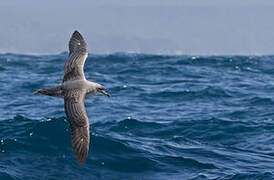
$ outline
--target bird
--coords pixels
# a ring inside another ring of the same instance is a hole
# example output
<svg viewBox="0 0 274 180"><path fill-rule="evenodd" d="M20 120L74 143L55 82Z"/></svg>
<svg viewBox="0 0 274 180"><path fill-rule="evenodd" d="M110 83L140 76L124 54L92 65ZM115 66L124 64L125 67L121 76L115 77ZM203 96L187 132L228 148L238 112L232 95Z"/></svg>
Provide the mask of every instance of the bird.
<svg viewBox="0 0 274 180"><path fill-rule="evenodd" d="M87 114L85 107L84 101L86 97L91 97L99 93L100 93L109 97L110 95L105 91L104 86L98 83L93 82L89 81L85 78L84 71L84 65L88 55L87 45L82 35L76 30L72 35L69 41L69 54L64 66L63 81L59 84L53 87L45 89L39 89L33 93L36 95L38 94L56 97L60 97L64 99L64 107L66 115L70 125L71 135L71 140L72 148L77 159L80 165L84 165L86 161L88 155L90 140L89 122Z"/></svg>

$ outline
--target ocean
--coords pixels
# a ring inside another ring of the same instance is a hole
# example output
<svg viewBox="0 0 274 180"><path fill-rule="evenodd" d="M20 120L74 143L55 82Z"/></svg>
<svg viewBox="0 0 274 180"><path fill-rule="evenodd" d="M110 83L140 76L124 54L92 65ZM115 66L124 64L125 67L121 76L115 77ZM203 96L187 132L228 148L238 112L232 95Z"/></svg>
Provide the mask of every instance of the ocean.
<svg viewBox="0 0 274 180"><path fill-rule="evenodd" d="M62 81L64 63L68 54L64 53L53 55L28 55L7 53L0 56L0 179L122 179L180 179L203 180L207 179L226 180L274 179L274 56L204 56L135 54L119 53L104 55L98 55L90 54L85 65L85 74L87 79L104 85L107 92L111 94L110 98L99 95L85 101L87 113L90 121L91 137L90 149L85 166L79 166L71 147L69 125L64 112L63 99L31 94L37 89L50 87Z"/></svg>

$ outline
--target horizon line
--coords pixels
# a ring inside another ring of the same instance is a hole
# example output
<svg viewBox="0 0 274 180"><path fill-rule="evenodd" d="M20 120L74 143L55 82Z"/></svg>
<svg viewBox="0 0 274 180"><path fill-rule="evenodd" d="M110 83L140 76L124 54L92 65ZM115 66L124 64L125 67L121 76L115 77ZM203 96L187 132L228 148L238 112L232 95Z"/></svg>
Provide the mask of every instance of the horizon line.
<svg viewBox="0 0 274 180"><path fill-rule="evenodd" d="M181 52L175 53L147 53L128 51L118 51L116 52L97 53L88 53L88 55L94 56L117 55L121 54L128 55L144 55L167 56L192 56L196 57L203 56L203 57L208 56L274 56L274 52L273 54L252 53L245 53L225 54L215 53L211 54L205 53L198 54L200 53L185 53ZM16 52L6 52L0 51L0 55L4 55L11 54L18 55L37 56L45 56L54 55L69 54L69 52L67 51L62 51L58 53L51 53L53 54L47 53L40 53L28 52L24 53Z"/></svg>

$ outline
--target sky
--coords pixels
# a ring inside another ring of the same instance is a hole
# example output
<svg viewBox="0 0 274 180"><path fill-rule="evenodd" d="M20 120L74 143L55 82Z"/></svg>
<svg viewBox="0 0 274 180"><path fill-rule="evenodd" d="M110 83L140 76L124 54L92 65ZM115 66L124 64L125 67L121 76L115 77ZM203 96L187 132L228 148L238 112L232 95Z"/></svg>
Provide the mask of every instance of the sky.
<svg viewBox="0 0 274 180"><path fill-rule="evenodd" d="M274 54L274 1L268 0L158 0L60 0L57 1L51 0L44 1L40 0L2 0L0 3L0 53L53 54L68 51L68 42L70 37L74 30L78 30L84 37L88 44L89 53L98 54L106 54L118 52L124 52L160 54L218 55L251 55Z"/></svg>

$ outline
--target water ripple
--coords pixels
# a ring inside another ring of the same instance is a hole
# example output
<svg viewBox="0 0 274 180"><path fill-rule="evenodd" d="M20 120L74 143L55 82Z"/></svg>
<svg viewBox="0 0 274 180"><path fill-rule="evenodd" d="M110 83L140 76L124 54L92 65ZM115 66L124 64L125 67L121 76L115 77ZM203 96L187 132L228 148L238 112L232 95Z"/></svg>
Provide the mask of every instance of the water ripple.
<svg viewBox="0 0 274 180"><path fill-rule="evenodd" d="M273 135L274 125L273 101L274 79L273 63L274 56L178 56L120 53L105 55L90 54L86 62L85 71L87 79L103 84L111 95L111 99L100 96L85 100L86 110L90 120L91 138L90 150L86 165L82 168L77 162L71 147L70 136L70 130L63 108L63 100L42 96L35 96L31 93L38 88L50 87L62 81L63 67L68 53L38 56L14 54L0 54L0 160L0 179L55 179L61 177L65 179L130 179L274 179L273 171L274 157Z"/></svg>

